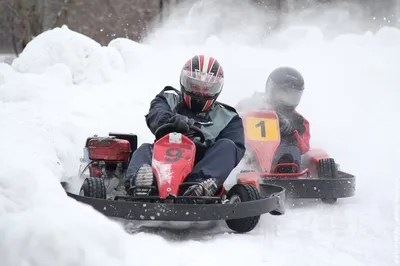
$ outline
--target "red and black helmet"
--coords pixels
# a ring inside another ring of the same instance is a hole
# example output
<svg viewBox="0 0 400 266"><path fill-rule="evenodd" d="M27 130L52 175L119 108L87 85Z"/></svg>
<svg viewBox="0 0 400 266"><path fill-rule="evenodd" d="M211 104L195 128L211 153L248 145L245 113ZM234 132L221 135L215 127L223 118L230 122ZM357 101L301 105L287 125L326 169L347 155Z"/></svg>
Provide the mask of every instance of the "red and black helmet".
<svg viewBox="0 0 400 266"><path fill-rule="evenodd" d="M215 58L202 55L197 55L187 61L182 70L180 77L180 83L183 100L187 108L197 113L207 111L212 107L222 90L224 83L224 74L223 69L219 62Z"/></svg>

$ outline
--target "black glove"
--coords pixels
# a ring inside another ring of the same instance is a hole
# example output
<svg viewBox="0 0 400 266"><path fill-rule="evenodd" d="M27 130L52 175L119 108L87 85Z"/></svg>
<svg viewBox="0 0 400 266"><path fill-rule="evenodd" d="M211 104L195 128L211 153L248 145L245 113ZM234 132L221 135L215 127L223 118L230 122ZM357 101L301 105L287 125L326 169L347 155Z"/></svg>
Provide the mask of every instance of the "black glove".
<svg viewBox="0 0 400 266"><path fill-rule="evenodd" d="M279 115L278 113L279 121L280 132L282 136L291 136L293 134L294 130L289 119L288 119L282 115Z"/></svg>
<svg viewBox="0 0 400 266"><path fill-rule="evenodd" d="M193 126L195 121L193 119L189 119L188 117L178 114L169 119L167 122L168 123L173 123L176 130L177 131L181 133L185 133L189 132L191 126Z"/></svg>

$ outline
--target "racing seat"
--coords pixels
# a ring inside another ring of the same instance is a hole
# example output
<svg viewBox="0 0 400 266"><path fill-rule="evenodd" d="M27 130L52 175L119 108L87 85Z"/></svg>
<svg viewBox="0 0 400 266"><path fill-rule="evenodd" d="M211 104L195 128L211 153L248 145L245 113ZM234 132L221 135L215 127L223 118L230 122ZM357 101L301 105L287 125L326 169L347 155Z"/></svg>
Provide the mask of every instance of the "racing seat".
<svg viewBox="0 0 400 266"><path fill-rule="evenodd" d="M300 151L296 146L290 145L280 145L277 150L275 154L275 158L272 164L272 168L270 169L276 169L277 174L278 173L294 173L298 172L297 169L301 170L300 169L301 159L301 155ZM281 166L279 165L282 164Z"/></svg>

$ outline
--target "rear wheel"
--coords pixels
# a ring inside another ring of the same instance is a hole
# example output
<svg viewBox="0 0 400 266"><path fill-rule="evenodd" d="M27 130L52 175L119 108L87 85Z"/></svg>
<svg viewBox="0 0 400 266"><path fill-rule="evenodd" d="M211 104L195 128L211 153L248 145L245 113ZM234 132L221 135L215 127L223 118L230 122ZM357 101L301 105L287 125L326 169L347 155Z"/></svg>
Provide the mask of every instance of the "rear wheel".
<svg viewBox="0 0 400 266"><path fill-rule="evenodd" d="M326 158L324 159L320 159L318 163L317 170L318 168L318 176L321 178L338 178L338 167L333 158ZM322 202L331 204L337 202L337 198L321 198Z"/></svg>
<svg viewBox="0 0 400 266"><path fill-rule="evenodd" d="M93 198L106 199L106 188L104 182L105 181L101 178L90 177L85 179L82 186L80 191L80 195L83 196Z"/></svg>
<svg viewBox="0 0 400 266"><path fill-rule="evenodd" d="M230 203L236 203L248 201L259 200L261 197L259 192L254 185L246 184L235 184L227 194L227 199L229 199ZM254 217L249 217L238 219L226 220L226 223L229 228L239 233L244 233L249 232L255 228L259 221L260 216L252 216Z"/></svg>

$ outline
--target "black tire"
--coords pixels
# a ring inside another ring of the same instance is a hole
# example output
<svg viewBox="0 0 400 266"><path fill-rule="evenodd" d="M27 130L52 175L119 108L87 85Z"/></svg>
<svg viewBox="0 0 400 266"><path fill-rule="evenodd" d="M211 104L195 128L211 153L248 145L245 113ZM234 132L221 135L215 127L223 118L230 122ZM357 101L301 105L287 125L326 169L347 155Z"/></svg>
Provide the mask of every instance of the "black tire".
<svg viewBox="0 0 400 266"><path fill-rule="evenodd" d="M321 178L338 178L338 169L334 159L332 158L325 158L327 159L323 159L319 160L318 165L318 176ZM325 203L332 204L337 202L337 198L321 198L321 201Z"/></svg>
<svg viewBox="0 0 400 266"><path fill-rule="evenodd" d="M85 179L81 188L80 195L82 195L86 197L104 199L106 199L106 189L103 178L98 178L90 177Z"/></svg>
<svg viewBox="0 0 400 266"><path fill-rule="evenodd" d="M334 159L332 158L326 158L324 159L320 159L318 163L318 176L321 178L337 178L338 176L338 171L337 166Z"/></svg>
<svg viewBox="0 0 400 266"><path fill-rule="evenodd" d="M261 199L260 193L254 185L246 184L235 184L232 188L227 195L227 199L232 200L239 197L240 202L250 201L257 200ZM239 233L245 233L249 232L255 228L258 223L260 219L260 215L258 216L248 217L240 219L236 219L226 220L226 224L230 229Z"/></svg>

